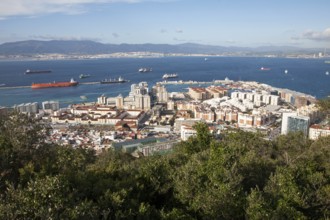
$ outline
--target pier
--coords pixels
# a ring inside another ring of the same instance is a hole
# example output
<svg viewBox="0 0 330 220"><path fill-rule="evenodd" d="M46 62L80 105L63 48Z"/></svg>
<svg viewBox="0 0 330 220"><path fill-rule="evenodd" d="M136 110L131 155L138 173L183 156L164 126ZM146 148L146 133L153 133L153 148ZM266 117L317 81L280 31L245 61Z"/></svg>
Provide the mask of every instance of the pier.
<svg viewBox="0 0 330 220"><path fill-rule="evenodd" d="M11 87L0 87L0 89L13 89L26 88L31 88L31 86L13 86Z"/></svg>

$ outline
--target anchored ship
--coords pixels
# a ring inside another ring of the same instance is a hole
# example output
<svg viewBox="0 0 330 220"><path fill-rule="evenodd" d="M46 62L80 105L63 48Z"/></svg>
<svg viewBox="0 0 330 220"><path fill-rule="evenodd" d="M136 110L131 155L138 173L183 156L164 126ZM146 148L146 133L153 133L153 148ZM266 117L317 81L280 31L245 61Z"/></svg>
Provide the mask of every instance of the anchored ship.
<svg viewBox="0 0 330 220"><path fill-rule="evenodd" d="M150 72L152 71L152 68L140 68L138 71L141 73Z"/></svg>
<svg viewBox="0 0 330 220"><path fill-rule="evenodd" d="M270 68L262 67L259 69L262 71L266 71L270 70Z"/></svg>
<svg viewBox="0 0 330 220"><path fill-rule="evenodd" d="M172 74L164 74L162 78L164 79L173 78L177 78L178 76L178 74L174 73Z"/></svg>
<svg viewBox="0 0 330 220"><path fill-rule="evenodd" d="M109 78L111 79L105 79L99 82L102 84L107 84L118 83L122 83L129 82L129 80L127 80L121 77L117 78L119 79L114 78L114 79Z"/></svg>
<svg viewBox="0 0 330 220"><path fill-rule="evenodd" d="M25 74L30 74L45 73L50 73L53 71L49 70L33 70L27 69L25 72Z"/></svg>
<svg viewBox="0 0 330 220"><path fill-rule="evenodd" d="M81 79L90 77L90 75L88 74L80 74L79 77Z"/></svg>
<svg viewBox="0 0 330 220"><path fill-rule="evenodd" d="M79 85L77 84L79 83L72 78L70 81L66 82L57 82L53 81L55 82L45 83L32 83L32 84L31 88L34 89L43 88L60 87L67 87Z"/></svg>

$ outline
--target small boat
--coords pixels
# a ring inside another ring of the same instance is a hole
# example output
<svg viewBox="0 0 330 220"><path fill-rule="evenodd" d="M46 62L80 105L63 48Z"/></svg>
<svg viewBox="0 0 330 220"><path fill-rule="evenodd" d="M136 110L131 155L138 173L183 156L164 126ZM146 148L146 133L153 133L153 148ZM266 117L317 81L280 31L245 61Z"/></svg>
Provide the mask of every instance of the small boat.
<svg viewBox="0 0 330 220"><path fill-rule="evenodd" d="M260 70L263 71L269 71L270 69L271 68L261 67Z"/></svg>
<svg viewBox="0 0 330 220"><path fill-rule="evenodd" d="M50 73L53 71L49 70L33 70L27 69L25 72L25 74L30 74L45 73Z"/></svg>
<svg viewBox="0 0 330 220"><path fill-rule="evenodd" d="M152 68L140 68L138 71L141 73L151 72L152 70Z"/></svg>
<svg viewBox="0 0 330 220"><path fill-rule="evenodd" d="M175 73L171 74L166 74L168 73L164 74L162 78L164 79L173 78L177 78L178 76L179 75Z"/></svg>
<svg viewBox="0 0 330 220"><path fill-rule="evenodd" d="M284 72L286 75L288 72L287 68Z"/></svg>
<svg viewBox="0 0 330 220"><path fill-rule="evenodd" d="M80 74L79 77L81 79L90 77L90 75L88 74Z"/></svg>
<svg viewBox="0 0 330 220"><path fill-rule="evenodd" d="M330 60L325 60L327 61L323 61L325 62L323 63L330 64Z"/></svg>
<svg viewBox="0 0 330 220"><path fill-rule="evenodd" d="M327 72L324 74L329 75L329 71L325 71Z"/></svg>
<svg viewBox="0 0 330 220"><path fill-rule="evenodd" d="M99 82L102 84L107 84L122 83L129 82L129 80L127 80L121 77L117 78L119 79L114 78L114 79L109 78L111 79L105 79Z"/></svg>

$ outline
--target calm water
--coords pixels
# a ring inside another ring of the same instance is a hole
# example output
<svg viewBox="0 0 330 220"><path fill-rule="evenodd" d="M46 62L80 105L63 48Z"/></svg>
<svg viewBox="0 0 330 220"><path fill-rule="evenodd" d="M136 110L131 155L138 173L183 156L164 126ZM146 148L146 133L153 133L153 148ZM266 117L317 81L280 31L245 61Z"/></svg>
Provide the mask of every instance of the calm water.
<svg viewBox="0 0 330 220"><path fill-rule="evenodd" d="M107 84L79 85L75 87L41 89L33 90L29 88L0 89L0 106L10 106L17 104L37 101L38 102L50 100L60 100L62 107L72 103L84 102L80 96L87 96L87 102L96 101L97 97L103 94L110 96L116 96L120 93L124 95L128 94L131 84L143 81L148 81L150 89L157 81L162 81L162 75L166 73L178 73L181 80L211 81L215 79L223 79L226 77L233 80L257 81L281 88L287 88L316 96L318 98L322 98L330 95L330 75L325 75L326 71L330 71L330 64L325 64L323 59L296 59L274 58L211 57L206 61L202 57L170 57L166 58L121 58L90 60L33 61L0 61L0 84L4 84L7 86L30 86L33 82L38 83L56 81L68 81L73 78L80 82L97 82L107 78L112 78L121 76L126 79L130 80L130 83L120 84ZM52 70L52 73L46 74L36 74L24 75L25 69L40 70ZM170 85L166 87L170 91L183 91L189 85ZM147 73L138 73L139 67L151 67L154 71ZM79 79L79 74L90 74L91 78ZM260 71L260 67L272 68L268 71ZM288 74L283 73L287 68Z"/></svg>

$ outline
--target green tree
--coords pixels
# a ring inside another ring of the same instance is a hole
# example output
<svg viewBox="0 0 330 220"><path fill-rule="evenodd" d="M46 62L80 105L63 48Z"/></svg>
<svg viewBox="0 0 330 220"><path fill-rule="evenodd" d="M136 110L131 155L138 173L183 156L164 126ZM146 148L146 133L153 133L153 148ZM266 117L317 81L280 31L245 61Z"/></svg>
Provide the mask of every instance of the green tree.
<svg viewBox="0 0 330 220"><path fill-rule="evenodd" d="M325 98L320 100L318 100L317 105L320 109L322 113L323 112L327 118L329 126L330 124L330 97Z"/></svg>
<svg viewBox="0 0 330 220"><path fill-rule="evenodd" d="M75 200L75 192L70 187L68 182L62 176L53 176L55 177L38 178L29 182L26 187L22 188L20 185L16 190L13 186L9 186L6 196L1 198L0 207L0 215L1 219L92 219L97 217L97 209L92 202Z"/></svg>
<svg viewBox="0 0 330 220"><path fill-rule="evenodd" d="M196 123L193 127L197 132L197 139L200 149L203 150L208 149L210 145L212 138L212 134L211 136L210 131L208 125L205 123Z"/></svg>
<svg viewBox="0 0 330 220"><path fill-rule="evenodd" d="M35 119L26 115L15 112L7 115L1 115L0 120L0 189L4 191L5 182L8 181L16 185L18 184L19 178L19 170L29 164L37 169L36 163L30 161L39 161L43 157L42 153L46 145L44 140L49 133L50 127L40 123Z"/></svg>
<svg viewBox="0 0 330 220"><path fill-rule="evenodd" d="M210 133L209 128L207 124L202 122L198 122L200 123L196 123L193 127L196 131L197 132L196 136L193 136L189 137L187 141L183 142L180 143L177 147L178 150L185 153L189 155L192 154L209 149L210 145L212 141L212 136Z"/></svg>
<svg viewBox="0 0 330 220"><path fill-rule="evenodd" d="M321 109L321 111L329 113L330 109L330 98L329 97L322 99L318 100L317 104Z"/></svg>

